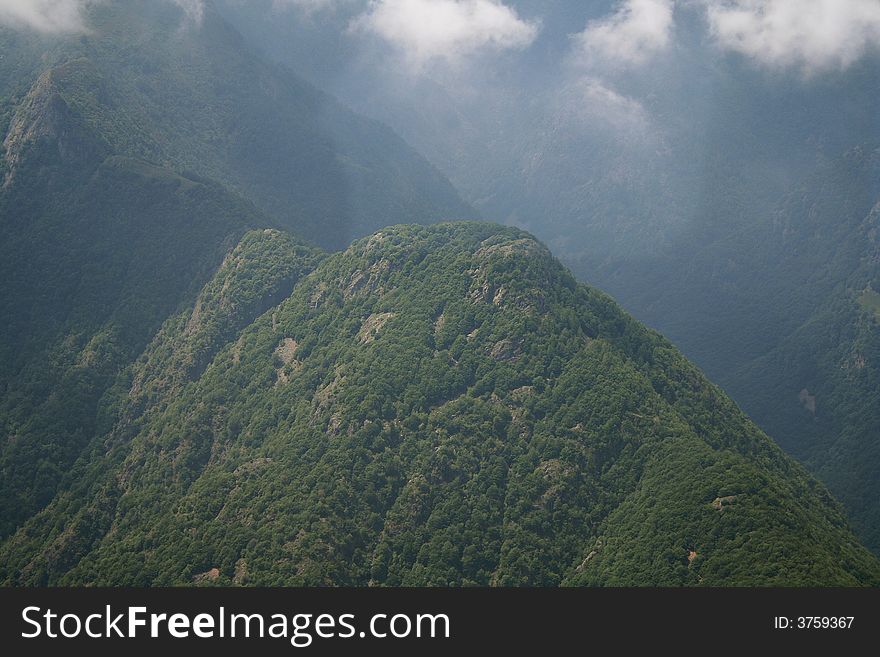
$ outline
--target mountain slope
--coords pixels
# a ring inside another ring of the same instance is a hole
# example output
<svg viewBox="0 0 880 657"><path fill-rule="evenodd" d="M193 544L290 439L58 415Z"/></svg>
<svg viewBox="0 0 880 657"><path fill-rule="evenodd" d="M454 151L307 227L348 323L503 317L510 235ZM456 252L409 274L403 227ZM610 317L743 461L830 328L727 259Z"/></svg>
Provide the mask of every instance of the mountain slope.
<svg viewBox="0 0 880 657"><path fill-rule="evenodd" d="M190 171L219 182L250 200L285 227L326 248L340 248L389 222L420 216L429 221L474 215L444 178L387 127L346 110L337 101L282 68L262 61L208 4L201 23L191 23L174 3L139 0L115 0L90 7L88 17L89 34L28 45L42 65L31 73L33 85L50 78L53 91L114 153L140 159L181 172ZM0 95L21 94L22 67L12 68L9 83ZM0 49L13 48L22 37L0 30Z"/></svg>
<svg viewBox="0 0 880 657"><path fill-rule="evenodd" d="M764 66L773 53L732 53L707 29L706 2L676 2L668 48L633 68L624 56L615 63L590 62L572 34L632 3L594 0L504 0L524 19L540 19L541 30L531 47L502 55L478 53L452 71L435 61L413 76L404 64L345 27L365 10L363 3L348 3L304 21L295 11L268 11L272 2L221 0L218 4L252 42L311 79L320 80L353 106L387 122L443 170L487 218L526 228L548 243L576 275L608 292L638 318L665 334L729 393L776 440L818 474L844 502L862 538L880 554L880 478L878 397L875 324L858 304L863 295L880 287L864 263L877 263L875 228L868 225L880 196L876 150L880 139L880 60L874 47L848 66ZM851 6L833 2L828 15L845 22ZM749 15L767 2L740 3L745 27ZM788 44L810 50L810 34ZM628 15L637 26L632 10L605 24L609 30Z"/></svg>
<svg viewBox="0 0 880 657"><path fill-rule="evenodd" d="M24 131L30 135L15 147L14 172L0 192L0 311L5 318L0 333L0 431L4 437L1 450L0 535L6 535L52 498L60 478L100 426L100 399L122 368L135 359L168 315L191 302L222 259L248 227L271 225L271 221L249 204L210 182L186 177L135 160L110 154L105 144L68 116L64 102L56 97L38 111L41 116Z"/></svg>
<svg viewBox="0 0 880 657"><path fill-rule="evenodd" d="M210 364L182 378L179 353L187 331L199 333L201 318L225 316L217 289L244 290L228 260L193 309L169 320L131 372L132 387L113 404L116 421L75 467L64 492L0 547L3 581L18 584L498 584L706 584L877 584L880 563L857 543L829 494L758 430L731 402L664 340L626 316L608 297L575 282L542 245L521 231L482 224L390 227L325 260L295 285L290 295L242 330L211 332ZM253 265L269 282L286 260L252 242Z"/></svg>
<svg viewBox="0 0 880 657"><path fill-rule="evenodd" d="M648 262L623 261L610 288L645 320L687 351L778 444L809 466L844 503L861 538L874 550L880 549L877 440L880 422L875 410L880 388L876 380L878 325L870 300L878 285L877 203L880 198L880 154L875 145L867 144L817 166L815 172L794 183L769 212L751 217L739 230L698 235Z"/></svg>
<svg viewBox="0 0 880 657"><path fill-rule="evenodd" d="M134 360L164 321L182 305L189 305L228 251L249 227L273 225L272 220L216 183L116 154L58 90L52 70L42 75L11 116L4 144L6 168L0 194L0 307L4 320L0 333L0 431L4 437L0 449L0 536L6 536L53 498L59 481L101 425L101 398L121 369Z"/></svg>
<svg viewBox="0 0 880 657"><path fill-rule="evenodd" d="M209 9L200 24L189 23L174 3L117 0L89 5L87 34L75 36L41 36L0 27L0 307L4 320L0 335L0 538L8 535L52 499L67 470L103 426L104 396L125 367L135 360L165 320L193 300L224 257L248 229L283 226L326 246L341 246L391 220L400 221L415 214L429 221L469 213L448 182L387 128L348 112L330 97L251 53L233 30ZM197 370L202 356L198 350L183 371ZM315 250L301 245L303 262L317 257Z"/></svg>
<svg viewBox="0 0 880 657"><path fill-rule="evenodd" d="M846 506L856 529L869 548L880 551L880 476L880 414L880 377L880 318L875 290L880 287L880 149L859 149L826 168L821 175L793 193L779 216L777 230L765 240L777 253L789 252L785 258L759 260L752 266L757 274L770 276L782 293L800 281L802 298L793 295L799 313L789 313L798 320L781 333L772 349L718 378L779 443L810 466ZM761 305L781 305L781 292L768 299L756 294L755 298Z"/></svg>

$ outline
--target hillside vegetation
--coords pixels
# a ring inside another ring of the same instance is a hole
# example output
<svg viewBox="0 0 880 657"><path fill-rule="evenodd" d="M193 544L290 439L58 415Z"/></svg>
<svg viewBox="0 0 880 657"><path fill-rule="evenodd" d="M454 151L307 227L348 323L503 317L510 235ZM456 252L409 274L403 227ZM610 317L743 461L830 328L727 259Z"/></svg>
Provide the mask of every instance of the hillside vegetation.
<svg viewBox="0 0 880 657"><path fill-rule="evenodd" d="M285 298L244 327L227 313L257 297L268 298L292 269L280 234L249 233L190 308L166 322L110 403L116 420L76 465L62 494L1 546L1 577L14 584L496 585L740 585L877 584L880 565L855 539L828 492L780 450L663 338L639 325L602 294L575 281L541 244L522 231L485 224L391 227L322 260Z"/></svg>

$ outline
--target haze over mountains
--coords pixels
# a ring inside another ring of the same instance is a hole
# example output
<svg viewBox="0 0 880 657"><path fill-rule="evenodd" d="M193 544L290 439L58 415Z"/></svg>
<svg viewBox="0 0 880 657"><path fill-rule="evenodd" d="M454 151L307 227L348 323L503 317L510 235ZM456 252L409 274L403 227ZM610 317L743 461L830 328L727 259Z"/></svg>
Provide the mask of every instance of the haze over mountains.
<svg viewBox="0 0 880 657"><path fill-rule="evenodd" d="M880 430L875 352L877 336L870 298L878 288L876 208L880 195L875 159L880 140L880 3L830 0L732 2L651 0L604 1L406 2L239 3L221 2L225 14L273 58L322 83L357 108L390 124L438 166L486 218L527 228L549 244L577 276L609 292L640 319L668 335L788 450L809 463L847 504L864 540L879 550ZM458 15L468 29L413 20L415 6L442 5L449 16ZM493 20L463 20L490 6L499 12Z"/></svg>
<svg viewBox="0 0 880 657"><path fill-rule="evenodd" d="M3 138L0 198L0 493L0 580L7 584L700 585L878 585L880 563L853 535L844 511L819 482L772 440L803 461L839 496L863 543L878 548L878 293L877 15L871 2L854 2L821 48L815 21L794 21L791 34L753 41L769 27L747 9L737 24L722 3L637 0L621 4L468 0L234 2L72 0L59 3L0 2L0 126ZM640 318L663 330L754 417L770 438L665 339L632 319L604 294L575 280L538 239L560 255L578 278L609 290ZM426 224L481 216L532 231L483 223ZM373 119L351 112L317 86L329 89ZM428 157L427 161L375 117L389 124Z"/></svg>
<svg viewBox="0 0 880 657"><path fill-rule="evenodd" d="M51 499L61 474L70 466L96 429L98 401L121 368L136 357L169 314L190 301L248 227L283 227L332 248L386 224L419 216L427 221L472 214L443 177L386 128L345 110L320 91L254 56L230 27L209 11L196 27L173 3L124 1L95 4L88 13L89 33L56 36L4 30L2 61L4 133L2 279L2 421L7 437L2 449L2 525L4 535Z"/></svg>

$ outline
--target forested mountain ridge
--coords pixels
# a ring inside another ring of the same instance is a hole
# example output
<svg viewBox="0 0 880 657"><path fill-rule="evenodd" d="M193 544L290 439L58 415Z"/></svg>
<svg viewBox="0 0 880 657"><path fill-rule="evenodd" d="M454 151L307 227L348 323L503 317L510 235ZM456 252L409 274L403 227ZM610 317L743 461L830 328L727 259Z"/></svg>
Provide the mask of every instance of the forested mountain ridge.
<svg viewBox="0 0 880 657"><path fill-rule="evenodd" d="M879 585L880 564L854 537L838 504L667 341L634 320L602 293L578 283L531 234L490 224L399 225L360 239L341 253L325 254L306 240L337 250L387 224L474 216L446 180L386 127L348 112L331 97L255 53L208 3L198 22L170 1L115 0L84 5L86 29L71 37L0 28L0 580L7 585L110 584L149 585ZM730 125L703 155L699 134L680 144L686 165L671 167L670 139L615 157L620 137L596 116L545 115L537 84L511 95L471 94L490 123L470 123L431 109L426 144L463 129L448 154L462 157L458 176L502 220L546 222L548 241L586 273L665 326L695 353L718 355L713 372L759 418L769 400L788 399L774 433L842 496L863 536L873 537L876 450L864 441L876 425L877 279L876 145L853 146L851 135L873 118L859 94L843 103L849 119L804 139L773 127L749 133L747 116L765 112L737 82L735 64L723 89L719 124ZM876 74L869 68L827 87L869 93ZM785 87L773 99L774 112L814 97ZM808 109L807 123L840 110L835 100ZM508 122L496 112L525 98L524 112ZM789 191L771 215L756 212L782 189ZM669 209L688 211L667 224Z"/></svg>
<svg viewBox="0 0 880 657"><path fill-rule="evenodd" d="M766 355L755 357L731 372L719 374L718 379L783 446L810 466L845 504L862 539L875 551L880 549L880 507L876 502L880 493L880 377L880 318L876 291L880 286L880 149L860 147L835 162L790 195L778 213L774 232L765 238L770 249L791 254L768 266L771 259L758 259L755 269L759 275L771 271L777 293L755 298L763 303L785 308L786 291L800 281L802 298L790 301L802 314L790 313L795 320ZM771 398L764 391L776 391Z"/></svg>
<svg viewBox="0 0 880 657"><path fill-rule="evenodd" d="M0 334L0 537L5 537L52 499L63 475L103 425L103 397L124 368L136 359L167 318L191 304L227 254L248 229L286 227L329 246L344 246L354 237L416 213L427 221L472 214L440 175L387 128L345 110L334 99L248 51L235 32L210 10L198 27L190 24L174 3L116 0L88 6L88 31L78 35L42 35L0 26L0 312L4 318ZM299 248L317 258L317 250L299 241Z"/></svg>
<svg viewBox="0 0 880 657"><path fill-rule="evenodd" d="M418 215L429 221L474 215L445 179L387 127L346 110L336 100L281 67L266 62L246 46L239 35L208 4L198 25L190 23L174 3L139 0L115 0L89 8L87 34L31 43L24 49L43 64L10 69L8 87L0 90L2 96L21 94L23 81L33 76L31 96L51 78L51 91L114 152L217 181L251 201L285 227L326 248L340 248L387 223ZM0 30L0 48L12 49L20 36Z"/></svg>
<svg viewBox="0 0 880 657"><path fill-rule="evenodd" d="M124 584L583 585L878 584L880 565L855 539L829 493L777 447L665 340L631 319L605 295L579 283L528 233L487 224L390 227L318 262L278 232L249 233L203 290L194 306L167 321L108 404L113 420L76 465L57 498L0 547L1 576L7 584ZM248 324L234 308L259 308L289 284L291 273L299 277L289 295Z"/></svg>
<svg viewBox="0 0 880 657"><path fill-rule="evenodd" d="M3 536L51 498L60 477L99 425L99 400L120 369L139 354L167 315L192 299L228 250L250 225L265 225L270 221L252 206L214 184L196 181L131 159L114 156L90 159L91 167L81 159L61 160L51 142L45 142L16 164L11 183L0 195L3 238L0 248L0 278L3 282L0 306L4 319L0 344L0 426L5 437L0 455ZM102 149L86 139L84 148L93 155ZM63 139L75 140L72 130Z"/></svg>
<svg viewBox="0 0 880 657"><path fill-rule="evenodd" d="M880 198L880 159L876 144L867 143L816 165L815 171L792 183L770 212L738 218L739 230L717 229L712 233L696 234L648 262L623 260L612 277L614 292L650 324L657 326L706 370L711 379L721 385L770 436L819 475L845 505L861 538L875 551L880 545L877 497L880 456L877 452L880 418L876 413L880 390L876 377L878 326L872 302L878 283L877 203ZM730 209L742 204L744 190L731 194ZM718 207L716 221L736 211Z"/></svg>
<svg viewBox="0 0 880 657"><path fill-rule="evenodd" d="M877 382L876 267L876 206L880 198L877 148L880 143L880 16L875 3L818 1L514 0L499 2L521 26L533 25L533 40L499 53L490 48L464 54L428 44L420 68L409 65L423 52L404 36L416 23L400 22L404 37L385 29L374 7L384 6L383 18L404 4L353 0L304 15L300 3L217 1L217 5L254 45L394 128L442 169L487 219L524 227L549 245L577 277L609 293L637 318L660 331L729 393L764 430L824 480L843 501L861 538L880 554L880 386Z"/></svg>

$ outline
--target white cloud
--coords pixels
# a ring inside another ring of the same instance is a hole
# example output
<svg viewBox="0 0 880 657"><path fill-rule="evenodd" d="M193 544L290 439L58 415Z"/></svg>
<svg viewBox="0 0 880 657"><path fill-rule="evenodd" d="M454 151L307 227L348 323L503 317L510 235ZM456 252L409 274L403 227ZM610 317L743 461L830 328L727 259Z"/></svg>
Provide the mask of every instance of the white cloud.
<svg viewBox="0 0 880 657"><path fill-rule="evenodd" d="M373 33L403 52L410 62L419 66L434 58L454 61L482 50L522 49L533 43L538 31L537 24L522 20L514 10L497 0L371 0L367 9L353 24L353 29Z"/></svg>
<svg viewBox="0 0 880 657"><path fill-rule="evenodd" d="M880 0L704 0L711 32L720 46L743 54L766 66L800 68L807 72L846 68L869 52L880 48Z"/></svg>
<svg viewBox="0 0 880 657"><path fill-rule="evenodd" d="M625 95L616 89L615 78L623 70L642 66L670 47L674 25L674 0L622 0L609 15L589 22L584 30L573 37L573 50L570 63L574 64L574 78L562 94L563 106L569 117L588 127L612 128L617 136L627 134L640 140L652 135L650 114L638 99Z"/></svg>
<svg viewBox="0 0 880 657"><path fill-rule="evenodd" d="M0 25L21 29L29 29L41 32L58 34L83 32L87 30L85 16L87 7L107 0L0 0ZM203 0L171 0L182 8L189 19L200 23L203 16L204 8Z"/></svg>
<svg viewBox="0 0 880 657"><path fill-rule="evenodd" d="M673 24L673 0L624 0L613 14L589 23L584 31L575 36L579 56L586 59L588 64L618 67L640 65L669 46Z"/></svg>
<svg viewBox="0 0 880 657"><path fill-rule="evenodd" d="M17 28L26 28L49 33L62 33L79 32L84 30L83 11L89 0L0 0L0 24Z"/></svg>

